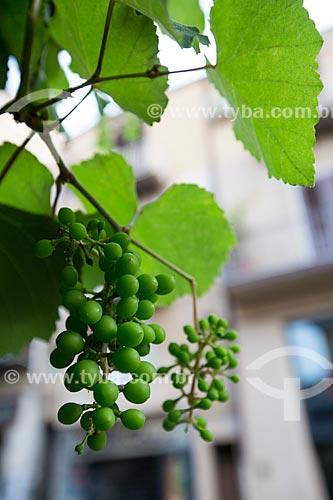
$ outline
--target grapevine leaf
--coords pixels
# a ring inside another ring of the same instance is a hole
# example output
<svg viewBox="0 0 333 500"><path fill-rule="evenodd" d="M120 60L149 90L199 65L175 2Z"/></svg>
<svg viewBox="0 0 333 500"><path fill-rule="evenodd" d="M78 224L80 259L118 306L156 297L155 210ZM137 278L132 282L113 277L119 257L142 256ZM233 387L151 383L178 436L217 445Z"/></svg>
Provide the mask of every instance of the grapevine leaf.
<svg viewBox="0 0 333 500"><path fill-rule="evenodd" d="M0 204L0 229L2 237L0 244L0 268L1 282L0 297L1 301L0 324L1 335L0 340L0 354L10 353L16 354L34 337L48 339L55 329L55 323L58 316L57 312L60 301L58 280L63 263L63 256L57 253L48 259L37 259L33 253L33 246L36 241L42 238L53 237L57 235L58 226L49 217L31 214Z"/></svg>
<svg viewBox="0 0 333 500"><path fill-rule="evenodd" d="M223 212L216 203L212 194L195 185L185 184L179 184L171 187L156 201L144 207L131 232L131 236L194 277L197 281L199 296L207 291L218 274L223 263L225 263L232 248L235 244L235 236ZM142 251L143 261L142 267L145 272L157 274L161 272L171 272L166 267ZM176 297L190 292L189 283L175 274L177 282L176 290L166 298L166 303L172 302Z"/></svg>
<svg viewBox="0 0 333 500"><path fill-rule="evenodd" d="M135 188L135 180L132 169L120 155L115 153L104 155L97 154L93 158L73 167L72 171L83 185L120 224L127 225L132 220L137 208L137 198ZM73 188L82 201L88 213L94 213L96 210L84 197Z"/></svg>
<svg viewBox="0 0 333 500"><path fill-rule="evenodd" d="M50 213L50 191L53 184L53 178L48 169L37 160L37 158L24 149L20 154L3 180L0 185L0 202L29 212L41 214L46 214ZM0 147L0 171L2 171L6 162L18 147L10 143L6 143Z"/></svg>
<svg viewBox="0 0 333 500"><path fill-rule="evenodd" d="M188 26L195 26L202 32L205 26L205 19L204 14L201 9L198 0L168 0L167 3L170 17L176 22L184 24Z"/></svg>
<svg viewBox="0 0 333 500"><path fill-rule="evenodd" d="M156 28L151 20L145 16L138 16L133 9L121 4L116 3L114 7L108 39L104 55L100 78L140 73L145 73L153 68L159 61L157 56L158 50L158 38L156 34ZM84 78L89 78L94 74L98 60L101 41L109 0L101 0L92 6L90 0L74 0L70 2L63 0L55 0L56 11L51 24L52 35L58 43L71 53L72 59L72 68ZM100 82L95 87L110 95L124 110L131 111L150 124L159 120L162 113L167 104L167 98L165 94L167 87L167 76L154 79L145 76ZM154 114L150 110L150 105L157 105L159 112Z"/></svg>
<svg viewBox="0 0 333 500"><path fill-rule="evenodd" d="M217 50L217 68L208 72L211 80L237 114L234 124L236 136L258 161L264 159L270 177L281 179L286 183L313 186L314 182L314 161L313 148L315 140L314 125L318 121L317 104L317 97L322 87L317 70L316 57L322 44L322 40L301 1L286 0L277 2L273 0L248 2L225 0L216 0L211 12L211 28L216 40ZM298 110L303 110L304 116Z"/></svg>

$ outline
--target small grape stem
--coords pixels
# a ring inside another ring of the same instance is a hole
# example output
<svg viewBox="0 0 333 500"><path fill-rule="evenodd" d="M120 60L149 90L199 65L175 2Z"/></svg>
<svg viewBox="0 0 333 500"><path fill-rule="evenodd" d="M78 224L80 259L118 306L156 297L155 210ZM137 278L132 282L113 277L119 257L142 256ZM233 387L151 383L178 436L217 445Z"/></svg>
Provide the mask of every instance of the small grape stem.
<svg viewBox="0 0 333 500"><path fill-rule="evenodd" d="M107 42L111 21L114 7L115 3L115 0L110 0L109 2L107 14L106 16L102 39L100 48L98 60L95 71L92 76L89 80L93 82L98 78L101 72Z"/></svg>
<svg viewBox="0 0 333 500"><path fill-rule="evenodd" d="M0 183L2 182L12 167L14 163L26 146L35 134L35 131L32 131L30 134L24 141L21 145L17 147L11 156L6 163L2 170L0 174Z"/></svg>
<svg viewBox="0 0 333 500"><path fill-rule="evenodd" d="M103 372L103 376L102 377L103 381L107 381L110 370L110 369L107 356L103 356L101 359L101 364ZM104 343L102 347L102 351L104 355L105 354L107 353L108 345L107 343Z"/></svg>
<svg viewBox="0 0 333 500"><path fill-rule="evenodd" d="M206 339L203 340L197 354L196 360L193 369L193 377L190 391L188 396L188 400L191 406L193 405L195 398L195 393L196 383L197 383L200 364L202 358L203 352L207 345L209 345L210 341L214 334L211 332ZM194 409L192 406L188 416L188 422L194 423L193 422L193 413Z"/></svg>
<svg viewBox="0 0 333 500"><path fill-rule="evenodd" d="M128 232L128 228L122 226L112 217L109 214L90 192L84 188L84 187L66 166L55 147L49 133L40 133L40 136L49 149L57 164L64 182L66 182L74 186L97 210L111 225L116 231L124 231ZM190 284L193 304L193 321L196 329L199 331L197 308L196 282L195 278L174 264L136 240L132 238L131 239L132 244L136 246L155 259L160 262L180 276L187 280Z"/></svg>

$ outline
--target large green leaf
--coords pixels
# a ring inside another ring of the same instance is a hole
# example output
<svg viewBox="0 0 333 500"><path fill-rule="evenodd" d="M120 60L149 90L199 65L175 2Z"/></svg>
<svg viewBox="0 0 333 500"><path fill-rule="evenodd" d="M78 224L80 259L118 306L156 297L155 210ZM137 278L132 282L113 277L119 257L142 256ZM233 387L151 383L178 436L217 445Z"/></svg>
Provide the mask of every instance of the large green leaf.
<svg viewBox="0 0 333 500"><path fill-rule="evenodd" d="M0 299L1 303L0 312L0 354L11 353L18 353L32 338L37 337L48 339L54 330L56 321L58 316L57 312L60 301L58 279L63 263L63 256L57 254L48 259L37 259L33 253L33 245L38 239L57 236L57 226L49 217L33 215L4 205L0 205L0 231L1 235L0 248L0 274L1 278Z"/></svg>
<svg viewBox="0 0 333 500"><path fill-rule="evenodd" d="M96 69L109 0L100 0L96 3L91 0L55 0L56 10L51 26L52 34L59 44L69 51L72 57L72 68L84 78L90 78ZM137 15L134 10L124 5L116 3L113 12L107 45L104 55L101 77L115 76L146 72L160 62L157 56L158 48L158 40L155 27L151 19L141 15ZM167 76L154 79L145 77L116 80L101 83L95 86L110 95L125 110L133 112L150 124L159 119L167 103L165 92L167 86ZM151 105L157 105L159 112L152 112Z"/></svg>
<svg viewBox="0 0 333 500"><path fill-rule="evenodd" d="M217 69L209 71L209 77L222 95L226 97L234 111L239 113L235 119L234 126L236 136L258 160L263 159L268 169L269 174L288 183L312 186L314 182L314 161L313 148L315 140L314 126L318 119L317 107L317 97L322 87L317 70L316 58L323 41L302 5L302 0L273 0L244 2L243 0L216 0L211 12L211 27L215 37L217 46ZM301 112L305 112L305 117L301 117Z"/></svg>
<svg viewBox="0 0 333 500"><path fill-rule="evenodd" d="M102 155L98 154L91 159L72 167L72 171L83 185L119 223L125 226L130 223L137 209L137 199L135 187L135 180L132 169L120 155L115 153L111 153L108 155ZM97 210L76 190L75 191L81 199L86 209L89 213L93 213Z"/></svg>
<svg viewBox="0 0 333 500"><path fill-rule="evenodd" d="M50 213L50 192L53 182L53 178L48 169L37 160L37 158L24 149L20 154L3 180L0 185L0 202L30 212L40 214L46 214ZM18 147L9 143L5 143L0 149L0 172L2 171L7 161Z"/></svg>
<svg viewBox="0 0 333 500"><path fill-rule="evenodd" d="M225 263L232 248L236 243L234 234L222 211L216 203L213 195L205 190L195 185L182 184L172 186L156 201L144 207L131 232L131 236L137 240L196 278L198 286L198 294L202 295L212 284L218 274L223 263ZM166 272L167 268L143 252L143 270L152 273ZM175 292L166 298L167 303L172 302L176 297L191 292L188 282L176 275L177 285Z"/></svg>

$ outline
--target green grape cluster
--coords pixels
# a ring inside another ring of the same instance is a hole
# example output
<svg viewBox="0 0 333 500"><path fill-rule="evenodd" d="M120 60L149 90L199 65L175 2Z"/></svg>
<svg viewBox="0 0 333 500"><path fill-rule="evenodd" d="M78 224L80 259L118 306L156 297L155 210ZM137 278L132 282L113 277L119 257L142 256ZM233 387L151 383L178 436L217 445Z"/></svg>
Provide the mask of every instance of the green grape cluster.
<svg viewBox="0 0 333 500"><path fill-rule="evenodd" d="M187 324L183 329L188 342L181 344L173 342L169 344L169 351L176 360L170 367L162 367L157 371L162 375L169 374L173 387L180 391L180 396L175 399L166 400L163 404L163 410L167 413L167 417L163 422L163 426L166 431L171 431L181 424L192 425L205 441L212 441L213 437L207 426L207 420L201 416L195 416L198 410L209 410L215 402L226 402L230 398L225 385L225 378L235 383L239 382L239 376L229 372L238 366L238 362L235 356L240 350L239 345L229 344L239 337L236 331L228 329L228 321L211 314L207 319L199 320L199 329Z"/></svg>
<svg viewBox="0 0 333 500"><path fill-rule="evenodd" d="M86 433L84 439L76 448L77 453L82 453L85 443L93 450L100 450L106 445L106 432L114 426L118 418L127 429L136 430L143 426L146 418L143 412L133 408L122 411L116 403L121 392L129 403L142 404L150 398L150 384L156 377L156 367L141 358L149 354L151 344L161 344L167 335L160 325L143 323L154 315L156 302L159 296L169 294L175 288L175 278L169 274L152 275L140 271L141 255L130 247L130 236L124 232L117 232L107 236L103 222L92 218L87 225L77 222L74 212L68 208L60 208L58 219L61 225L61 234L58 240L39 240L35 246L35 256L42 258L49 257L60 242L64 243L67 262L60 275L60 290L63 304L69 311L65 330L58 335L55 348L50 355L50 363L57 369L67 368L63 382L69 392L77 392L86 389L93 392L93 403L81 405L73 402L66 403L58 410L58 419L62 424L69 425L78 421ZM81 252L89 265L97 260L105 280L102 290L98 292L88 291L80 281L80 273L74 264L76 252ZM118 385L108 378L113 371L132 375L131 380L124 385Z"/></svg>

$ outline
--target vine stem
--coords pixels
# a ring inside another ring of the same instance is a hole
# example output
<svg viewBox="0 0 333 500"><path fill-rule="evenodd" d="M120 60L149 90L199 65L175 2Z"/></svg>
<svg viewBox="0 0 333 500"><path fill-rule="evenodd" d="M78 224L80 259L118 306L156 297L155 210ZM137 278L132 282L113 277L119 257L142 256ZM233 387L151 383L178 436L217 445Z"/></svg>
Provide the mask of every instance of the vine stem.
<svg viewBox="0 0 333 500"><path fill-rule="evenodd" d="M21 81L17 96L17 97L21 97L27 94L29 90L30 84L30 78L31 74L30 69L32 54L33 42L34 40L35 30L39 12L41 6L42 0L30 0L25 28L24 42L22 55L21 68Z"/></svg>
<svg viewBox="0 0 333 500"><path fill-rule="evenodd" d="M16 148L14 152L8 160L5 165L0 174L0 184L4 179L5 177L8 173L16 160L25 147L31 139L35 134L35 131L32 131L30 134L24 141L21 145Z"/></svg>
<svg viewBox="0 0 333 500"><path fill-rule="evenodd" d="M74 186L97 210L111 225L116 231L128 231L127 227L122 227L103 207L95 198L78 180L68 169L64 163L54 145L51 137L49 133L40 133L40 136L47 146L55 160L59 168L62 180ZM197 308L196 281L194 277L187 273L177 266L136 240L132 238L131 239L132 244L136 246L155 259L160 262L180 276L187 280L190 284L193 304L193 320L196 329L199 330Z"/></svg>
<svg viewBox="0 0 333 500"><path fill-rule="evenodd" d="M112 81L128 79L143 78L155 79L164 76L199 71L216 68L216 66L209 63L208 65L192 68L177 70L160 70L160 65L155 65L151 68L143 72L125 74L100 77L92 77L77 86L65 89L57 96L36 106L35 110L39 110L57 103L61 100L65 99L78 90L90 85L93 87L96 84L108 81ZM0 110L0 113L7 111L6 110Z"/></svg>
<svg viewBox="0 0 333 500"><path fill-rule="evenodd" d="M100 48L98 60L95 71L91 78L90 79L91 81L95 81L97 77L99 77L100 73L101 73L104 56L105 51L110 27L111 21L112 16L115 3L115 0L110 0L109 2L107 14L104 27L103 35Z"/></svg>

